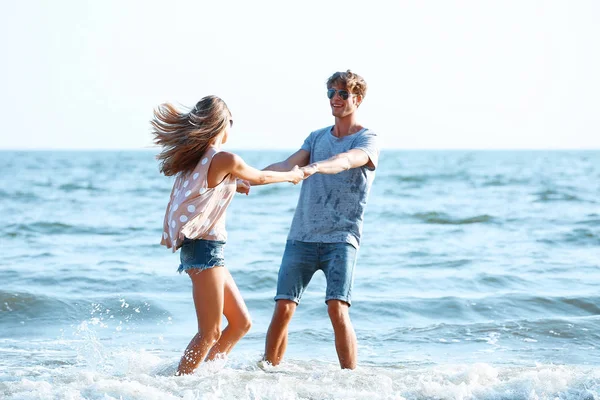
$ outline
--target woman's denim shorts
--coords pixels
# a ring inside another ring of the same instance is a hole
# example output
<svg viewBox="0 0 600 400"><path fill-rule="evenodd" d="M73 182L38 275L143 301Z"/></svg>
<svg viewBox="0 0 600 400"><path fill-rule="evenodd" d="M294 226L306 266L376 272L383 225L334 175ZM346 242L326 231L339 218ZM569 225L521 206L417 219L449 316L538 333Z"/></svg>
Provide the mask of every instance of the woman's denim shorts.
<svg viewBox="0 0 600 400"><path fill-rule="evenodd" d="M225 241L215 241L199 239L191 239L185 238L180 249L180 259L181 263L178 269L179 273L190 270L190 269L203 270L220 266L225 266L224 253Z"/></svg>

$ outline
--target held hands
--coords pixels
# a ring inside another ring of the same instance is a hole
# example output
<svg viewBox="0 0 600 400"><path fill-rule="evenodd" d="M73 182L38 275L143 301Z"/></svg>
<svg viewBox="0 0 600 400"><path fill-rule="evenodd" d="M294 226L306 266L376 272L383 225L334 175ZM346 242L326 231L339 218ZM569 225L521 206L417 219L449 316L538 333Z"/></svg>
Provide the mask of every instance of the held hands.
<svg viewBox="0 0 600 400"><path fill-rule="evenodd" d="M313 163L301 168L301 171L302 169L304 175L303 179L306 179L314 174L318 172L318 168L316 164L317 163Z"/></svg>
<svg viewBox="0 0 600 400"><path fill-rule="evenodd" d="M237 193L245 194L248 195L250 190L250 184L247 180L237 179L236 182L237 186L236 189Z"/></svg>
<svg viewBox="0 0 600 400"><path fill-rule="evenodd" d="M304 173L296 164L293 169L289 171L291 175L291 177L290 182L291 182L295 185L304 179L305 174Z"/></svg>
<svg viewBox="0 0 600 400"><path fill-rule="evenodd" d="M300 169L297 165L291 170L290 171L291 173L296 174L295 179L291 180L290 181L295 184L309 177L318 172L318 168L316 164L317 163L314 163L301 168ZM297 175L299 171L300 175Z"/></svg>

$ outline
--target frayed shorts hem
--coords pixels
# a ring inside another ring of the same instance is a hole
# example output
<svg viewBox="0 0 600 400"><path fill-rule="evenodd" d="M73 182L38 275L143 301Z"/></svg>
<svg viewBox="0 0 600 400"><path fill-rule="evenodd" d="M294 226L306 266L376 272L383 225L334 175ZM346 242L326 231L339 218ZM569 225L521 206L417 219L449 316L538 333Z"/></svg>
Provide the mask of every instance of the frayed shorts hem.
<svg viewBox="0 0 600 400"><path fill-rule="evenodd" d="M191 270L200 271L212 268L218 266L225 266L224 251L225 241L213 241L201 239L191 239L185 238L180 249L180 263L177 271L180 273Z"/></svg>
<svg viewBox="0 0 600 400"><path fill-rule="evenodd" d="M211 265L203 264L201 265L194 265L186 266L180 265L177 271L180 274L184 272L188 272L192 270L202 271L205 270L217 267L226 267L223 265Z"/></svg>

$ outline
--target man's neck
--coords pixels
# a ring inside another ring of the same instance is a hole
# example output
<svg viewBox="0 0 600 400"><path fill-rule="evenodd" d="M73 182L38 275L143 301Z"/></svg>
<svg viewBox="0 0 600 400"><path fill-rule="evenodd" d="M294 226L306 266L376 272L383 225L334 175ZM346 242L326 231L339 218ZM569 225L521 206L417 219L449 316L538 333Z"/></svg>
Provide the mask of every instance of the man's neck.
<svg viewBox="0 0 600 400"><path fill-rule="evenodd" d="M352 115L344 118L335 118L335 124L333 128L333 135L340 138L351 135L358 132L363 128L356 120L353 113Z"/></svg>

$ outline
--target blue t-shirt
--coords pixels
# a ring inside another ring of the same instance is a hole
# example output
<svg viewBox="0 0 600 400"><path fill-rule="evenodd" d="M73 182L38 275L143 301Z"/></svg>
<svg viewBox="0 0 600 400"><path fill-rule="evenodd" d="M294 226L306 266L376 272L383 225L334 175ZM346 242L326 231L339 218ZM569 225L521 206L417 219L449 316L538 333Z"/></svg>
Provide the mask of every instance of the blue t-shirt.
<svg viewBox="0 0 600 400"><path fill-rule="evenodd" d="M375 174L375 169L378 163L379 149L377 145L377 134L365 128L357 133L340 138L333 136L332 131L333 126L329 126L311 133L300 148L310 152L310 163L326 160L337 154L343 153L353 149L361 149L368 155L374 167L365 166L330 175L316 173L303 181L299 199L287 240L295 240L307 242L335 243L346 242L357 248L359 247L365 208L368 196Z"/></svg>

